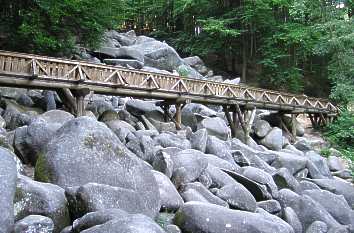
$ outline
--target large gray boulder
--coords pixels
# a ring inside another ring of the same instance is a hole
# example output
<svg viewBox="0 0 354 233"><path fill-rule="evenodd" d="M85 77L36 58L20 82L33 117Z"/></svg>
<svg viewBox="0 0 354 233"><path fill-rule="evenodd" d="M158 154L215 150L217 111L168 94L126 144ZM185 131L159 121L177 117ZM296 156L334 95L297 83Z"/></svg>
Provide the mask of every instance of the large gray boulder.
<svg viewBox="0 0 354 233"><path fill-rule="evenodd" d="M68 208L64 190L58 186L52 184L46 183L42 183L34 181L27 177L23 176L19 176L17 181L17 185L16 194L14 202L15 212L15 216L16 220L20 220L25 217L29 215L42 215L51 218L53 221L55 226L54 231L56 233L61 231L65 227L70 224L70 220Z"/></svg>
<svg viewBox="0 0 354 233"><path fill-rule="evenodd" d="M273 163L271 165L276 168L287 168L290 172L293 175L307 167L308 161L308 160L306 157L295 154L291 153L293 154L282 152L277 152L277 157Z"/></svg>
<svg viewBox="0 0 354 233"><path fill-rule="evenodd" d="M222 140L226 140L230 138L231 131L230 130L226 123L223 119L219 117L215 117L211 118L212 117L206 117L206 118L199 122L198 126L197 124L197 129L201 129L205 128L207 131L209 136L215 136L220 139Z"/></svg>
<svg viewBox="0 0 354 233"><path fill-rule="evenodd" d="M154 217L156 213L160 208L159 200L146 200L147 197L142 197L140 193L135 191L131 189L127 189L122 187L118 187L102 184L92 183L88 183L78 188L76 192L77 207L80 215L90 212L100 211L107 209L121 209L129 213L141 213L147 216ZM152 206L152 204L154 204L157 206Z"/></svg>
<svg viewBox="0 0 354 233"><path fill-rule="evenodd" d="M191 144L191 148L197 150L198 150L204 153L206 150L207 143L208 137L208 131L205 129L200 129L193 133L190 140Z"/></svg>
<svg viewBox="0 0 354 233"><path fill-rule="evenodd" d="M354 209L354 186L350 183L339 178L336 178L332 179L315 179L309 180L317 185L322 189L326 190L338 195L343 195L346 200L351 208Z"/></svg>
<svg viewBox="0 0 354 233"><path fill-rule="evenodd" d="M273 179L277 186L278 186L279 190L285 188L289 189L295 192L299 192L301 189L299 182L296 179L289 171L287 168L281 168L274 174L273 175Z"/></svg>
<svg viewBox="0 0 354 233"><path fill-rule="evenodd" d="M204 153L191 149L187 150L184 150L171 157L173 161L174 166L173 167L173 174L172 179L175 185L178 187L183 184L195 181L200 175L204 172L208 165L208 161L203 157Z"/></svg>
<svg viewBox="0 0 354 233"><path fill-rule="evenodd" d="M285 207L283 213L283 219L290 225L291 225L294 230L295 233L302 233L303 231L302 223L300 221L297 215L294 210L290 207Z"/></svg>
<svg viewBox="0 0 354 233"><path fill-rule="evenodd" d="M156 171L153 171L153 174L159 187L159 190L161 202L161 208L162 210L171 211L175 211L179 209L183 204L183 200L174 186L168 177L160 172Z"/></svg>
<svg viewBox="0 0 354 233"><path fill-rule="evenodd" d="M189 149L191 148L191 144L190 141L183 137L182 136L167 132L165 132L153 138L155 144L158 145L159 145L165 148L168 147L176 147L182 149Z"/></svg>
<svg viewBox="0 0 354 233"><path fill-rule="evenodd" d="M73 232L97 233L110 232L143 233L165 233L165 231L156 223L150 218L144 215L138 214L129 214L121 210L117 209L106 209L108 210L93 212L87 214L81 218L74 221L73 226Z"/></svg>
<svg viewBox="0 0 354 233"><path fill-rule="evenodd" d="M14 232L15 233L52 233L54 230L54 225L53 221L49 218L44 216L38 215L30 215L15 223Z"/></svg>
<svg viewBox="0 0 354 233"><path fill-rule="evenodd" d="M174 165L171 156L167 153L160 150L155 154L154 160L152 164L154 169L162 173L168 177L169 178L171 178L172 177Z"/></svg>
<svg viewBox="0 0 354 233"><path fill-rule="evenodd" d="M254 197L257 201L260 201L272 199L272 197L271 193L267 190L267 186L264 185L254 181L236 172L227 170L222 170L225 172L235 180L239 183L243 185Z"/></svg>
<svg viewBox="0 0 354 233"><path fill-rule="evenodd" d="M164 122L164 117L163 112L160 108L155 105L156 101L144 101L135 99L131 99L126 102L126 109L127 111L135 116L139 116L144 115L149 118L160 121Z"/></svg>
<svg viewBox="0 0 354 233"><path fill-rule="evenodd" d="M282 210L280 205L278 201L274 200L267 200L265 201L257 202L257 208L261 208L268 212L269 213L274 215L279 214L281 210Z"/></svg>
<svg viewBox="0 0 354 233"><path fill-rule="evenodd" d="M4 148L0 147L0 193L1 191L0 200L0 233L7 233L11 232L13 227L14 221L14 210L13 203L16 187L16 180L17 176L16 163L14 159L9 150Z"/></svg>
<svg viewBox="0 0 354 233"><path fill-rule="evenodd" d="M235 164L234 160L231 153L230 146L224 141L214 136L209 136L207 141L206 152L206 153L215 155L216 156L232 164Z"/></svg>
<svg viewBox="0 0 354 233"><path fill-rule="evenodd" d="M322 205L338 222L344 225L350 225L351 232L354 232L354 212L348 204L347 202L342 195L337 195L325 190L306 190L302 193L309 196L316 201Z"/></svg>
<svg viewBox="0 0 354 233"><path fill-rule="evenodd" d="M261 159L262 158L257 155L262 155L262 151L256 150L246 145L239 140L240 139L233 138L231 142L231 149L233 150L240 151L247 159L250 162L249 165L263 170L269 173L273 173L276 169L275 169L268 164L265 160ZM269 155L268 155L268 157L274 157ZM240 152L235 152L238 153Z"/></svg>
<svg viewBox="0 0 354 233"><path fill-rule="evenodd" d="M216 205L197 202L188 202L178 211L174 219L175 224L180 227L183 231L188 232L219 233L223 232L258 233L292 233L293 229L285 222L279 218L275 217L279 220L274 222L274 219L265 217L261 214L257 213L253 213L236 210L232 210Z"/></svg>
<svg viewBox="0 0 354 233"><path fill-rule="evenodd" d="M335 172L337 171L341 171L345 169L346 168L344 163L342 159L336 156L329 156L327 159L327 163L330 170L331 171Z"/></svg>
<svg viewBox="0 0 354 233"><path fill-rule="evenodd" d="M45 151L39 158L36 165L35 174L35 178L40 181L53 183L63 187L68 187L81 186L90 183L98 183L124 189L136 194L138 204L143 205L150 210L149 216L155 216L160 207L159 200L158 186L150 170L144 163L128 150L119 141L117 137L105 124L88 117L80 117L65 123L54 135L45 147Z"/></svg>
<svg viewBox="0 0 354 233"><path fill-rule="evenodd" d="M254 128L253 129L256 135L261 138L264 138L272 129L270 125L267 121L263 120L259 120L254 124Z"/></svg>
<svg viewBox="0 0 354 233"><path fill-rule="evenodd" d="M252 167L246 167L245 169L244 167L243 175L248 178L260 184L265 185L270 194L275 198L278 196L278 189L276 184L273 179L271 175L260 169Z"/></svg>
<svg viewBox="0 0 354 233"><path fill-rule="evenodd" d="M228 204L220 198L216 196L212 193L202 184L198 182L193 182L195 183L189 183L182 187L183 192L181 194L184 199L186 202L193 201L197 201L201 202L214 204L226 207L228 207Z"/></svg>
<svg viewBox="0 0 354 233"><path fill-rule="evenodd" d="M200 118L200 116L207 117L216 117L218 113L204 105L195 103L188 103L190 104L186 104L182 110L182 123L187 126L191 127L192 130L195 131L197 130L197 126L199 121L203 119L204 118Z"/></svg>
<svg viewBox="0 0 354 233"><path fill-rule="evenodd" d="M103 62L109 65L120 66L126 67L130 68L131 67L135 69L141 69L144 65L144 63L140 61L131 59L104 59L104 61Z"/></svg>
<svg viewBox="0 0 354 233"><path fill-rule="evenodd" d="M233 183L225 186L221 188L216 191L216 196L217 196L228 203L230 207L230 208L235 209L248 211L253 212L256 210L256 201L252 194L242 185L236 182Z"/></svg>
<svg viewBox="0 0 354 233"><path fill-rule="evenodd" d="M160 69L170 71L177 70L179 66L184 64L183 60L174 49L167 44L156 40L148 41L131 46L129 47L132 49L138 50L144 55L145 63L148 66L154 67Z"/></svg>
<svg viewBox="0 0 354 233"><path fill-rule="evenodd" d="M326 233L328 232L328 228L326 224L327 223L325 223L321 221L315 221L306 229L306 233Z"/></svg>
<svg viewBox="0 0 354 233"><path fill-rule="evenodd" d="M299 218L302 224L303 229L307 229L314 221L322 221L327 224L330 229L340 229L344 230L348 227L343 226L334 219L331 215L321 204L317 202L309 196L305 194L300 196L293 192L287 189L283 189L279 191L279 196L278 200L282 207L282 208L291 207L295 212Z"/></svg>
<svg viewBox="0 0 354 233"><path fill-rule="evenodd" d="M280 128L274 127L264 138L260 140L260 143L268 148L272 150L278 151L282 149L283 141L283 136L282 131Z"/></svg>
<svg viewBox="0 0 354 233"><path fill-rule="evenodd" d="M328 167L326 159L324 158L320 155L313 151L310 151L305 154L305 155L309 160L309 164L310 162L312 163L309 167L308 165L309 173L310 177L315 178L331 178L332 176L329 167Z"/></svg>
<svg viewBox="0 0 354 233"><path fill-rule="evenodd" d="M54 123L49 124L45 122L37 121L28 126L24 126L20 127L15 130L14 141L14 147L16 152L24 163L28 164L35 165L39 155L42 151L45 146L54 134L55 132L61 125Z"/></svg>

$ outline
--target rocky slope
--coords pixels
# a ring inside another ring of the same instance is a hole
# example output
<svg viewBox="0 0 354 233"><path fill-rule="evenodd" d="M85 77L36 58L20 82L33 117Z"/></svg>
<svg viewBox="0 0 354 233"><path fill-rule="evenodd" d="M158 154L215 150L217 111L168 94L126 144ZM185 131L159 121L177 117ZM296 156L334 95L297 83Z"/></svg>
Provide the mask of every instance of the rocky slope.
<svg viewBox="0 0 354 233"><path fill-rule="evenodd" d="M337 151L331 149L331 157L323 158L318 152L318 142L310 140L304 134L304 129L298 124L296 141L292 144L288 134L281 130L275 114L267 111L258 111L251 133L253 138L248 146L239 139L230 137L230 131L223 113L218 107L189 103L182 110L183 130L176 131L174 123L164 121L163 112L153 100L145 101L127 98L93 95L87 106L86 116L77 118L62 109L63 104L55 92L0 88L1 99L0 136L0 233L16 232L93 233L115 232L120 233L227 233L287 233L354 232L354 188L350 174ZM105 45L117 48L124 45L139 52L150 50L146 45L139 48L139 43L161 44L150 38L138 37L129 33L124 35L111 32ZM153 69L172 70L186 64L186 59L175 62L179 56L173 51L175 59L165 55L167 63L162 62ZM143 66L156 64L147 58L171 50L167 44L160 52L146 52L138 59L144 58ZM107 49L105 53L121 54L122 50ZM122 59L120 54L103 59ZM102 48L95 52L97 57L103 56ZM190 64L188 70L196 67ZM169 114L175 114L172 107Z"/></svg>

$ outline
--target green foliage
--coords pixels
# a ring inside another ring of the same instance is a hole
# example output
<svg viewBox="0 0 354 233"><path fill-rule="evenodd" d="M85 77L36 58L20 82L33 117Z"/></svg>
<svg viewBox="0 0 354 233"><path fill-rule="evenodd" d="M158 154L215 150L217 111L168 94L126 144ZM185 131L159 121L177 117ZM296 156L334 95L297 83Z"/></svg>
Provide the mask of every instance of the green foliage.
<svg viewBox="0 0 354 233"><path fill-rule="evenodd" d="M329 125L325 131L324 135L333 146L341 151L344 156L345 157L353 162L354 162L354 113L346 110L344 110L341 114L339 118L333 124Z"/></svg>
<svg viewBox="0 0 354 233"><path fill-rule="evenodd" d="M80 43L85 46L93 47L100 43L102 32L113 25L115 21L114 10L119 6L118 1L106 0L67 0L63 1L47 0L27 0L25 4L20 1L12 1L6 0L4 5L2 5L3 9L11 13L8 17L7 15L0 16L0 28L5 28L7 33L8 38L14 38L6 42L5 47L12 50L53 55L58 55L69 54L76 43Z"/></svg>

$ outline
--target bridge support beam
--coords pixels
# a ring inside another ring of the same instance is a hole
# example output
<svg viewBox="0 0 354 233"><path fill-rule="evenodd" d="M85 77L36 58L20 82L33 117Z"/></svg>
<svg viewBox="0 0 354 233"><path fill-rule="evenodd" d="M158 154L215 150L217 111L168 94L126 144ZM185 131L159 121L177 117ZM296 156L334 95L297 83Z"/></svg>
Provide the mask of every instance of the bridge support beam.
<svg viewBox="0 0 354 233"><path fill-rule="evenodd" d="M72 90L72 92L75 98L76 102L76 117L84 116L85 114L85 105L84 100L86 95L87 96L90 92L90 90L86 88L82 89Z"/></svg>
<svg viewBox="0 0 354 233"><path fill-rule="evenodd" d="M177 130L181 130L182 118L181 113L182 115L181 111L182 113L182 104L180 103L176 103L175 106L176 110L175 117L175 122L176 128Z"/></svg>

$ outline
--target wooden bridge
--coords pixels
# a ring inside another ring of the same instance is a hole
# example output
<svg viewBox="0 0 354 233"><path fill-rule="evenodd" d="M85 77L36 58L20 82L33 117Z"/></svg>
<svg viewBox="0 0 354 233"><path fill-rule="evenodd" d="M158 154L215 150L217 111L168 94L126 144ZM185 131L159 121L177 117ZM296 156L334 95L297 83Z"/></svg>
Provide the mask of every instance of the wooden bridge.
<svg viewBox="0 0 354 233"><path fill-rule="evenodd" d="M332 120L338 113L337 107L325 99L313 98L302 95L298 95L268 90L242 85L236 85L205 80L193 79L171 75L148 72L105 65L96 64L80 61L67 60L34 55L0 51L0 86L17 87L39 89L48 89L58 91L66 90L66 94L72 94L75 99L77 115L82 115L84 111L84 98L90 91L99 94L145 98L163 100L161 106L166 112L166 106L176 104L176 126L180 128L181 116L181 109L185 103L192 102L223 106L233 132L235 133L236 124L241 124L245 129L247 123L244 117L244 112L258 108L278 111L283 114L291 114L295 116L302 113L308 114L314 126L325 124ZM233 120L230 115L229 111L233 111ZM253 114L248 114L251 118Z"/></svg>

